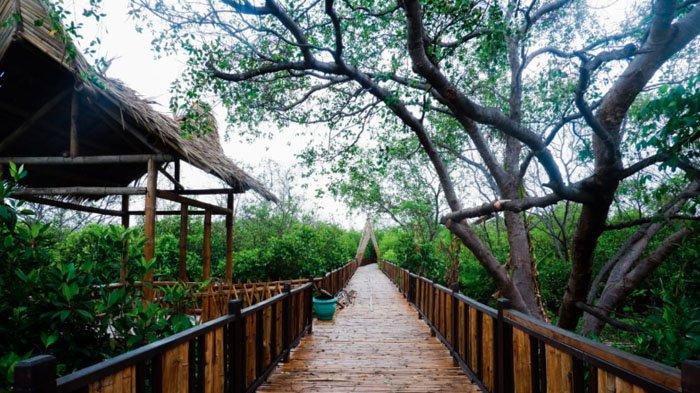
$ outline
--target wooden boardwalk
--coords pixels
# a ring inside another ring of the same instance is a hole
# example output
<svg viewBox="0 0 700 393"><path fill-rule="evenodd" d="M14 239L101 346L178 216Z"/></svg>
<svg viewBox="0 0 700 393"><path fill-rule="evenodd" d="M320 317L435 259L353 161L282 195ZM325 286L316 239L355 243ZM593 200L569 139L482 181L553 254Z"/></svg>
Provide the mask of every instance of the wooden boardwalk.
<svg viewBox="0 0 700 393"><path fill-rule="evenodd" d="M417 313L409 304L385 275L374 264L359 268L348 285L347 290L355 290L357 294L354 304L338 312L332 322L314 321L314 334L303 338L299 346L293 351L289 362L278 366L267 382L259 388L260 392L470 392L480 391L453 361L447 349L435 338L431 336L428 326L417 318Z"/></svg>

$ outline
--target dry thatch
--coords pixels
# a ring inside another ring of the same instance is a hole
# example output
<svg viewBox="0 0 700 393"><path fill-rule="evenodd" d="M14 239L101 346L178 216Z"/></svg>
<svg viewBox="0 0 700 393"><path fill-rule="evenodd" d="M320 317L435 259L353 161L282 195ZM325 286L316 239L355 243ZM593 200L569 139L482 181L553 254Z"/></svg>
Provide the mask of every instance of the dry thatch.
<svg viewBox="0 0 700 393"><path fill-rule="evenodd" d="M0 31L0 130L0 141L9 135L54 97L58 97L56 102L29 131L2 152L4 156L58 156L65 154L69 141L71 94L59 95L77 88L79 115L77 124L81 155L106 155L152 153L154 148L165 154L171 154L224 181L237 193L252 189L268 200L276 201L275 196L226 157L219 143L215 125L211 133L200 136L183 137L178 120L152 109L151 104L121 82L96 73L82 55L68 56L64 35L53 26L47 12L47 5L41 0L0 0L0 22L8 21ZM30 169L27 185L35 187L68 186L124 186L141 177L147 171L143 164L120 164L84 167L63 167L59 169L37 165Z"/></svg>

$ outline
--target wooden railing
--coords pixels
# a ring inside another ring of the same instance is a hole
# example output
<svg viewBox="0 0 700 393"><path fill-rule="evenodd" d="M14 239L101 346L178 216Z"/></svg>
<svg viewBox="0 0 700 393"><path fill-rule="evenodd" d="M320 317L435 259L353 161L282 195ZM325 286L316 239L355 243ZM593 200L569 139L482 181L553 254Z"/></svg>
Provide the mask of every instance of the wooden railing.
<svg viewBox="0 0 700 393"><path fill-rule="evenodd" d="M492 308L386 261L381 261L380 267L419 312L419 316L429 325L433 334L439 338L450 351L454 359L481 388L489 392L600 392L620 393L655 392L700 392L700 362L690 361L684 363L682 371L611 347L559 328L511 309L506 299L500 299L498 309Z"/></svg>
<svg viewBox="0 0 700 393"><path fill-rule="evenodd" d="M336 294L345 287L356 271L360 264L355 260L351 260L343 266L325 274L323 277L314 279L314 284L320 289L322 289L334 295Z"/></svg>
<svg viewBox="0 0 700 393"><path fill-rule="evenodd" d="M291 349L298 344L303 335L312 332L312 300L314 285L334 294L341 290L357 269L358 264L353 260L323 276L292 288L291 282L285 283L282 292L244 308L243 299L229 300L227 314L184 331L56 379L55 375L56 361L52 355L41 355L18 363L16 367L14 388L16 392L88 392L92 393L113 392L252 392L260 385L279 362L288 360Z"/></svg>

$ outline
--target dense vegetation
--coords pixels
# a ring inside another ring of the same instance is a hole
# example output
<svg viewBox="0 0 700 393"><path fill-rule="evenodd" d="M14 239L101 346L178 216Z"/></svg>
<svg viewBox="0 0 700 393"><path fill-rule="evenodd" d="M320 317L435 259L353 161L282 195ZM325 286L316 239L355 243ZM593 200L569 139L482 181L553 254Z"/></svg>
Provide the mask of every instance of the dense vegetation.
<svg viewBox="0 0 700 393"><path fill-rule="evenodd" d="M1 187L0 220L0 259L4 264L0 272L0 391L11 383L13 368L17 361L41 353L50 353L57 357L61 375L192 326L193 320L184 312L193 304L191 294L198 289L177 285L165 291L163 304L143 303L140 288L130 285L117 289L107 289L104 284L118 282L124 239L128 240L130 253L128 282L138 281L149 268L155 267L155 280L175 280L177 273L179 218L165 219L157 223L156 259L149 265L142 260L143 229L137 225L127 231L119 225L103 224L88 224L72 232L64 227L34 220L27 206L7 198L14 186L14 181L4 181ZM235 257L234 280L249 281L312 277L340 266L353 257L360 235L298 214L281 214L279 209L266 204L245 207L235 222ZM192 280L201 277L202 217L190 220L188 245L188 275ZM225 235L223 222L214 221L212 231L212 273L214 281L223 278ZM25 172L13 166L12 175L20 181Z"/></svg>
<svg viewBox="0 0 700 393"><path fill-rule="evenodd" d="M700 355L700 299L697 295L700 291L700 239L697 235L685 241L678 251L672 254L648 281L637 289L626 304L614 315L624 324L630 327L631 331L609 326L596 338L623 349L670 365L679 366L682 361ZM379 244L383 258L396 261L402 266L445 285L449 283L446 275L455 253L448 248L454 239L447 230L441 229L432 240L417 236L415 232L396 227L378 232ZM549 317L554 321L571 267L570 262L560 259L553 250L552 238L541 229L532 231L532 242L537 258L542 302ZM496 284L468 250L457 251L459 262L459 284L461 292L481 302L493 306L498 295ZM603 252L596 256L595 268L597 272L614 251L633 234L634 228L626 228L608 232L601 239ZM478 229L479 236L492 242L503 258L507 258L508 246L502 223L498 224L493 220Z"/></svg>

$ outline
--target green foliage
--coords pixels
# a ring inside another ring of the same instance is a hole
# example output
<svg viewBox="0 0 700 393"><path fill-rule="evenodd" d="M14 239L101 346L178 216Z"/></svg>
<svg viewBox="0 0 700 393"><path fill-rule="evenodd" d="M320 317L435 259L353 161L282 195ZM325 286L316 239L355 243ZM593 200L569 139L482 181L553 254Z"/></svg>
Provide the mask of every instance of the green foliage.
<svg viewBox="0 0 700 393"><path fill-rule="evenodd" d="M50 353L57 357L61 375L193 326L194 319L185 313L195 306L193 294L208 283L192 287L180 283L162 289L162 302L143 303L141 287L130 285L109 289L105 284L118 282L124 244L129 248L128 282L140 280L147 270L154 269L156 279L176 279L179 248L179 218L165 219L157 225L156 258L146 263L142 256L143 244L142 227L125 229L117 225L89 224L73 232L41 223L32 223L22 218L32 213L23 204L9 198L20 180L27 176L23 168L9 164L11 179L0 183L0 256L5 263L0 275L0 340L3 344L0 356L0 389L11 385L14 366L18 361L42 353ZM235 279L240 281L282 279L316 276L340 266L354 255L360 234L336 226L283 214L266 205L249 207L236 222L235 255ZM189 226L188 275L195 280L201 276L203 227L201 220L192 219ZM213 273L216 279L222 279L225 265L225 228L223 222L214 221L212 237Z"/></svg>
<svg viewBox="0 0 700 393"><path fill-rule="evenodd" d="M700 302L688 292L686 281L682 274L676 274L670 278L668 283L661 281L660 287L652 290L663 304L651 308L651 314L644 319L642 326L644 332L635 339L636 351L648 357L670 365L679 366L685 360L700 353ZM699 276L697 270L695 274Z"/></svg>
<svg viewBox="0 0 700 393"><path fill-rule="evenodd" d="M691 161L700 157L697 139L700 129L700 118L698 114L700 110L700 74L696 74L685 85L664 85L659 90L657 96L638 106L640 108L633 112L635 121L641 123L640 132L633 136L631 142L635 142L637 150L652 147L659 150L671 152L673 157L666 163L670 166L675 167L679 156Z"/></svg>

